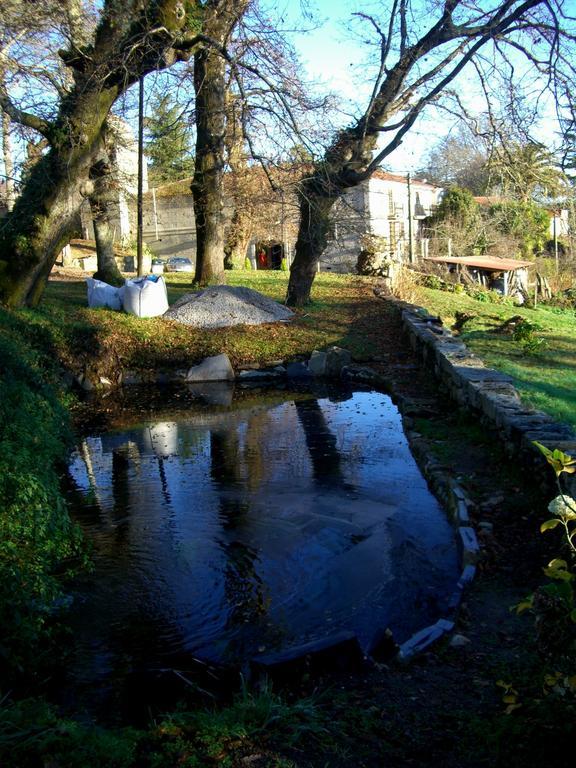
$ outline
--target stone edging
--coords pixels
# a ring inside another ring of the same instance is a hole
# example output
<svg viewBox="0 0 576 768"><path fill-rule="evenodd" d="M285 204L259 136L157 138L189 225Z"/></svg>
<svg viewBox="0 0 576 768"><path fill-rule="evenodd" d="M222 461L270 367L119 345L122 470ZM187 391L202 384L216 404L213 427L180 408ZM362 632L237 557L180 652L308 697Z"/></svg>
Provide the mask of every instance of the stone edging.
<svg viewBox="0 0 576 768"><path fill-rule="evenodd" d="M448 330L444 328L438 318L431 316L422 308L404 305L401 311L403 328L414 351L433 372L443 390L456 402L478 416L483 424L502 442L508 454L515 457L526 470L536 475L544 488L552 489L551 474L539 451L533 446L533 441L537 441L550 448L558 448L571 455L576 457L576 435L570 426L557 422L549 415L526 406L522 403L509 375L489 368L469 351L464 344Z"/></svg>

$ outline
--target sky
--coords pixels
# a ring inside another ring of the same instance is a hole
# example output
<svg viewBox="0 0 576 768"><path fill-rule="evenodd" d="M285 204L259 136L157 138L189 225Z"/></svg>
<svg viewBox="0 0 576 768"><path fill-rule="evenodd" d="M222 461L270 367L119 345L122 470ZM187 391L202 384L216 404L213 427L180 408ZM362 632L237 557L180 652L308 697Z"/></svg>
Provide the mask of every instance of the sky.
<svg viewBox="0 0 576 768"><path fill-rule="evenodd" d="M293 29L291 39L311 80L322 81L325 85L320 92L334 91L343 99L342 125L352 122L353 117L364 110L369 98L370 82L362 62L368 48L354 34L354 27L351 21L353 12L358 9L369 12L371 2L380 7L384 4L375 0L261 0L264 4L269 3L271 17L283 17L285 27ZM409 132L400 148L386 158L383 164L387 169L399 173L415 172L423 166L426 155L435 144L449 133L455 122L446 119L445 114L435 110L428 110ZM551 145L552 128L548 127L539 139ZM460 90L471 97L472 89L469 79ZM426 16L422 13L420 19L427 21ZM427 0L419 0L423 7ZM314 18L306 17L311 12ZM367 27L363 25L365 37Z"/></svg>

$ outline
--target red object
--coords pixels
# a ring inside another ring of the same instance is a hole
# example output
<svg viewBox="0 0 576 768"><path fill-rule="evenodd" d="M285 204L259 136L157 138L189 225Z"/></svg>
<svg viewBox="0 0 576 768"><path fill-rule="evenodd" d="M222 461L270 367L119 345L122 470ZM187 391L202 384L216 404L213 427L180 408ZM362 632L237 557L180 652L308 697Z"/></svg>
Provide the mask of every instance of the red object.
<svg viewBox="0 0 576 768"><path fill-rule="evenodd" d="M258 264L262 267L266 267L267 265L267 259L265 251L261 250L258 254L257 258L258 260Z"/></svg>

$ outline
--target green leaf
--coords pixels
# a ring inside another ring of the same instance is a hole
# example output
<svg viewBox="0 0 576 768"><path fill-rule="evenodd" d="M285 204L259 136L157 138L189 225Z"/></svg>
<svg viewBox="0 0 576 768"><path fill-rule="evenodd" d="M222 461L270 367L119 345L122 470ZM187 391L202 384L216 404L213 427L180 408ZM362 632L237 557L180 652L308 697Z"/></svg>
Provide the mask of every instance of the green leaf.
<svg viewBox="0 0 576 768"><path fill-rule="evenodd" d="M540 527L540 532L543 533L547 531L555 528L561 524L561 519L555 518L547 521L543 523Z"/></svg>
<svg viewBox="0 0 576 768"><path fill-rule="evenodd" d="M520 602L511 608L516 612L518 616L533 608L533 599L531 595L530 597Z"/></svg>
<svg viewBox="0 0 576 768"><path fill-rule="evenodd" d="M573 580L575 578L568 568L566 561L559 559L554 559L549 563L547 568L544 569L544 574L549 578L558 581L568 582Z"/></svg>
<svg viewBox="0 0 576 768"><path fill-rule="evenodd" d="M576 459L569 455L564 453L556 448L553 452L537 441L533 441L533 444L539 449L546 459L548 463L552 466L557 476L564 472L571 474L576 472Z"/></svg>

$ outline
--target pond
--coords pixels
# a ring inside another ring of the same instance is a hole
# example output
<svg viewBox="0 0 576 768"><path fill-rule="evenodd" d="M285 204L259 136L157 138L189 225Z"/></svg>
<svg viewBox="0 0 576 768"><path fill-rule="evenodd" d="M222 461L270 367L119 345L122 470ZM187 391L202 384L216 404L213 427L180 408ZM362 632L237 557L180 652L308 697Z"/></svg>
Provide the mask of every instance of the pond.
<svg viewBox="0 0 576 768"><path fill-rule="evenodd" d="M365 649L379 630L390 628L398 642L441 617L460 574L454 533L443 511L428 490L408 447L399 412L388 396L374 391L337 390L329 393L313 391L245 393L229 402L219 396L192 402L186 407L153 410L149 415L124 413L108 430L85 434L69 465L74 514L93 547L94 571L75 586L73 618L76 652L70 663L72 674L91 687L130 671L166 665L175 655L223 665L240 665L250 658L319 638L339 630L353 630Z"/></svg>

